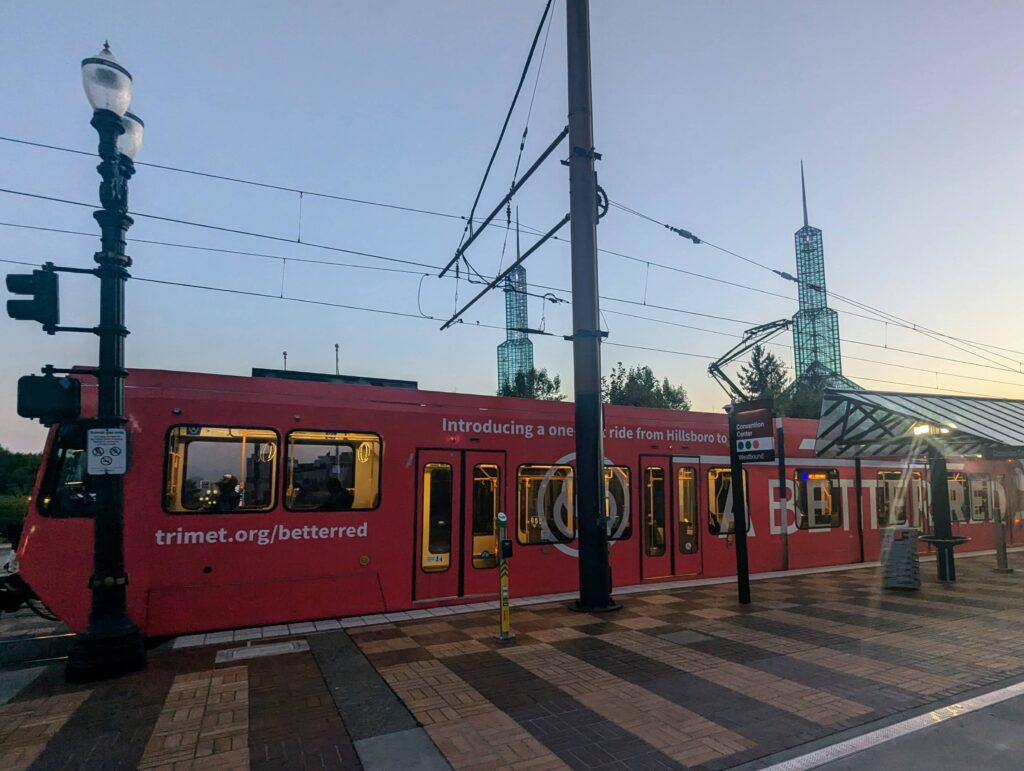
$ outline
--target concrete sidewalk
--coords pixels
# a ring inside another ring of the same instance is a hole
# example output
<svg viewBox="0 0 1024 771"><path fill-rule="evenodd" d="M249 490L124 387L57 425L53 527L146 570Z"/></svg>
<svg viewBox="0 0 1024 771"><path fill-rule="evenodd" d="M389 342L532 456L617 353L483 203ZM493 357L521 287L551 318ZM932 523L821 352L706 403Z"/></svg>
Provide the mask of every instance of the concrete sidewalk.
<svg viewBox="0 0 1024 771"><path fill-rule="evenodd" d="M736 605L733 585L658 590L626 597L623 611L602 615L572 614L560 603L513 611L514 644L503 647L493 640L497 620L493 613L467 613L274 639L153 652L147 672L86 688L65 685L58 666L0 676L0 693L18 691L0 711L0 768L475 768L728 768L745 764L760 766L868 727L947 704L956 697L1024 675L1024 573L992 574L990 557L958 557L959 583L948 587L934 582L934 565L925 564L922 592L884 593L875 567L757 581L749 608Z"/></svg>

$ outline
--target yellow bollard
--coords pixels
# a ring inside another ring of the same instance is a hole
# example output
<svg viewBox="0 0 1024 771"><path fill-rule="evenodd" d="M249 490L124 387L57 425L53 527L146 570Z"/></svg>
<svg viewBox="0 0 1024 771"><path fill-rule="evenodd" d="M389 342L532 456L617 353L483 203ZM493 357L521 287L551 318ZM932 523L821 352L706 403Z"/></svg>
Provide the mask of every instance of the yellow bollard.
<svg viewBox="0 0 1024 771"><path fill-rule="evenodd" d="M507 558L511 556L511 541L506 538L507 532L507 515L503 512L499 512L497 516L499 529L498 560L500 591L499 599L500 613L500 622L499 633L495 639L501 643L508 643L514 641L514 636L511 632L510 625L510 598L508 565Z"/></svg>

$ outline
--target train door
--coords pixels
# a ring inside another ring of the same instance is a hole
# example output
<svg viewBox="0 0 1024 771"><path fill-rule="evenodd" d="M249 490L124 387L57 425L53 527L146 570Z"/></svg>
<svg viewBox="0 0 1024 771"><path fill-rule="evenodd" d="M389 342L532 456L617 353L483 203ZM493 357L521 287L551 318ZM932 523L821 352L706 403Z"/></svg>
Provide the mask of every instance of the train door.
<svg viewBox="0 0 1024 771"><path fill-rule="evenodd" d="M641 538L641 564L642 578L647 579L699 575L702 571L699 517L700 505L700 486L698 482L698 458L640 456L642 533Z"/></svg>
<svg viewBox="0 0 1024 771"><path fill-rule="evenodd" d="M414 600L426 600L488 596L497 594L497 515L503 503L504 452L419 450L417 454L417 474L415 522Z"/></svg>

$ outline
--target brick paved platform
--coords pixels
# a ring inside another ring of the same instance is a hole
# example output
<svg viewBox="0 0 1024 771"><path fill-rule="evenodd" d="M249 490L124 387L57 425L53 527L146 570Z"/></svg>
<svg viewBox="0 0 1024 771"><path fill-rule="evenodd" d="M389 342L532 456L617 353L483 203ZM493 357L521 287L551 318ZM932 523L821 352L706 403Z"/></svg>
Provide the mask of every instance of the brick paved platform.
<svg viewBox="0 0 1024 771"><path fill-rule="evenodd" d="M812 574L756 582L751 607L737 606L734 585L658 590L627 597L623 611L600 615L569 613L562 604L537 605L512 613L516 643L503 647L493 640L496 622L493 613L473 613L308 634L309 650L215 663L216 651L240 647L239 643L153 652L147 672L84 688L63 684L60 667L49 667L0 709L0 768L226 769L241 768L338 768L387 767L387 752L416 740L432 751L423 731L454 768L729 768L895 716L908 715L955 699L960 694L1024 675L1024 558L1013 554L1018 572L1004 576L991 572L992 557L957 557L959 582L949 588L936 583L933 563L924 563L921 592L883 592L876 568Z"/></svg>

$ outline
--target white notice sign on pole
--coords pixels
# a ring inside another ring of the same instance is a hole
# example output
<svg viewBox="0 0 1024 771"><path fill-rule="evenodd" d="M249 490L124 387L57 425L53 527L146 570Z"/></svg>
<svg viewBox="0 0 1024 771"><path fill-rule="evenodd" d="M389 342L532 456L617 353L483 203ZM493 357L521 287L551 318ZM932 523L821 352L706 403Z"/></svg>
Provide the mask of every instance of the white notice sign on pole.
<svg viewBox="0 0 1024 771"><path fill-rule="evenodd" d="M127 440L126 429L91 429L87 431L87 474L92 475L125 475L127 468Z"/></svg>

